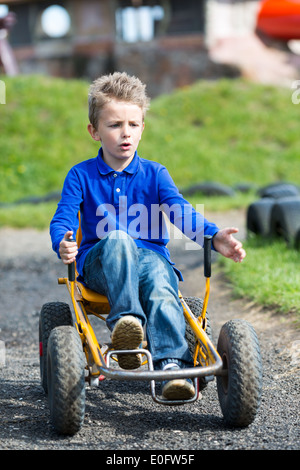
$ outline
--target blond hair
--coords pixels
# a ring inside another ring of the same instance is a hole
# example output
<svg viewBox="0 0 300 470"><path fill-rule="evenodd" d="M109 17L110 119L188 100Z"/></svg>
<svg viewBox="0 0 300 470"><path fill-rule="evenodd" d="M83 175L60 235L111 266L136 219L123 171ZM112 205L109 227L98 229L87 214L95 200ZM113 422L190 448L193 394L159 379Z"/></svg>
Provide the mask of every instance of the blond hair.
<svg viewBox="0 0 300 470"><path fill-rule="evenodd" d="M97 128L100 114L103 106L113 99L121 101L129 102L138 106L142 109L144 119L146 112L149 107L150 101L146 93L146 86L139 79L134 76L130 76L124 72L114 72L116 73L101 76L92 83L89 90L88 100L89 110L89 118L90 122L94 128Z"/></svg>

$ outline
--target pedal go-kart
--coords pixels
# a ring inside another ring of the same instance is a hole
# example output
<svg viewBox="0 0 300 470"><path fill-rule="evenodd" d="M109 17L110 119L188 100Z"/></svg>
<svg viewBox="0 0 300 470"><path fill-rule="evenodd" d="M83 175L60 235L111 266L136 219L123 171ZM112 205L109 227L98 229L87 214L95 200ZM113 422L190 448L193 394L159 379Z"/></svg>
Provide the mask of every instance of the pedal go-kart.
<svg viewBox="0 0 300 470"><path fill-rule="evenodd" d="M206 279L206 286L204 299L193 297L185 298L179 293L186 321L186 338L194 359L194 367L172 371L154 370L151 355L144 343L139 351L145 359L141 367L135 370L124 370L118 367L117 356L118 351L97 339L88 316L94 315L105 321L105 317L109 312L109 304L107 298L86 288L76 280L76 267L74 263L68 266L68 277L58 279L58 283L66 285L70 295L74 313L74 319L69 305L61 302L52 302L44 304L40 312L39 327L40 357L40 371L42 387L48 396L51 422L57 433L72 435L79 431L83 423L85 414L86 382L91 386L100 386L103 378L114 380L142 380L150 383L151 396L155 402L164 405L180 405L196 401L208 382L216 377L219 402L226 424L235 427L246 427L253 421L260 405L262 372L259 345L255 331L249 323L243 320L231 320L224 324L219 335L217 349L212 343L210 326L207 310L210 286L211 268L211 237L206 237L204 245L204 275ZM157 394L155 382L188 377L194 380L195 396L188 400L166 400ZM122 350L122 354L133 354L137 351ZM80 228L77 234L78 247L81 239Z"/></svg>

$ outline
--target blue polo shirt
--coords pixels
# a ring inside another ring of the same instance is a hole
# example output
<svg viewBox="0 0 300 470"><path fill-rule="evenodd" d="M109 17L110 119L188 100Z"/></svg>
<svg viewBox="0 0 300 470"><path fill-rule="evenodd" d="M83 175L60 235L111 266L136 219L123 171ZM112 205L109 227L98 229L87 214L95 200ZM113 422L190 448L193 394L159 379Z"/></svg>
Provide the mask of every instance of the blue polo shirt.
<svg viewBox="0 0 300 470"><path fill-rule="evenodd" d="M50 224L50 233L52 241L52 247L59 257L59 244L68 230L72 230L75 235L79 226L78 215L79 210L81 218L82 239L76 260L79 279L83 283L83 269L85 258L89 250L101 239L114 230L122 230L131 235L138 247L147 248L159 253L171 263L181 279L183 279L171 260L169 251L167 247L170 237L165 218L166 215L176 227L189 238L201 246L205 235L214 235L219 229L215 224L208 222L200 212L195 210L183 197L178 190L166 168L159 163L141 158L135 153L133 160L122 172L118 172L109 167L102 158L102 149L100 148L97 157L82 162L74 166L68 173L64 183L60 201L54 216Z"/></svg>

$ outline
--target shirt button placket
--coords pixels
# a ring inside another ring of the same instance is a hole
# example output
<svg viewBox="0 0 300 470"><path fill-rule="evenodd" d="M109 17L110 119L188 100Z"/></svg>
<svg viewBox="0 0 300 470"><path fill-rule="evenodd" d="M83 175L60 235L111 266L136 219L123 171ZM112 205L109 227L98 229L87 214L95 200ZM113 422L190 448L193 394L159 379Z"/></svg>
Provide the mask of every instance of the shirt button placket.
<svg viewBox="0 0 300 470"><path fill-rule="evenodd" d="M113 174L114 180L114 200L115 204L118 204L119 202L119 196L121 191L120 186L121 183L120 176L116 173Z"/></svg>

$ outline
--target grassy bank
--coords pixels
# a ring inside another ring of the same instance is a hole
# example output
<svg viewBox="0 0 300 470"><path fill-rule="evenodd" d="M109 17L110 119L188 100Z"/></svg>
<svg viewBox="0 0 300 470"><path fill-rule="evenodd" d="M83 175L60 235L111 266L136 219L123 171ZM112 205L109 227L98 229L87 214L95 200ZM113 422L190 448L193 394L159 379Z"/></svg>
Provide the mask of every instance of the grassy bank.
<svg viewBox="0 0 300 470"><path fill-rule="evenodd" d="M250 183L258 186L279 180L286 180L297 183L300 179L298 124L299 107L292 104L290 90L251 84L240 80L221 80L217 82L201 81L191 86L160 97L152 101L151 108L146 118L146 126L138 152L146 158L156 160L166 165L178 186L183 189L197 182L213 181L233 187L240 183ZM0 146L1 150L0 173L0 203L13 201L30 196L42 196L52 191L59 191L67 171L73 164L96 155L98 148L87 132L87 101L88 83L76 80L66 80L35 76L2 77L6 85L6 104L0 106ZM226 203L237 205L236 199ZM210 203L208 199L200 202Z"/></svg>
<svg viewBox="0 0 300 470"><path fill-rule="evenodd" d="M0 144L1 152L0 175L0 202L10 202L30 196L42 196L52 191L60 189L65 175L71 165L89 156L93 150L86 130L87 114L86 105L87 101L86 92L86 84L79 81L67 81L36 76L2 77L6 85L6 104L0 107Z"/></svg>
<svg viewBox="0 0 300 470"><path fill-rule="evenodd" d="M299 157L300 148L298 134L299 107L292 104L290 90L251 84L238 80L222 80L218 82L199 82L192 86L161 97L154 101L146 123L145 135L140 147L148 158L157 159L168 167L176 182L181 188L198 181L215 181L232 186L241 183L253 183L260 185L279 180L286 180L298 182L300 178Z"/></svg>
<svg viewBox="0 0 300 470"><path fill-rule="evenodd" d="M284 241L280 240L276 240L272 241L255 237L251 237L243 244L247 252L247 256L242 264L235 264L226 259L221 260L222 268L232 283L234 294L238 297L245 297L261 305L272 308L279 313L294 313L297 324L300 326L300 274L299 270L300 256L300 252L293 249L288 249Z"/></svg>

